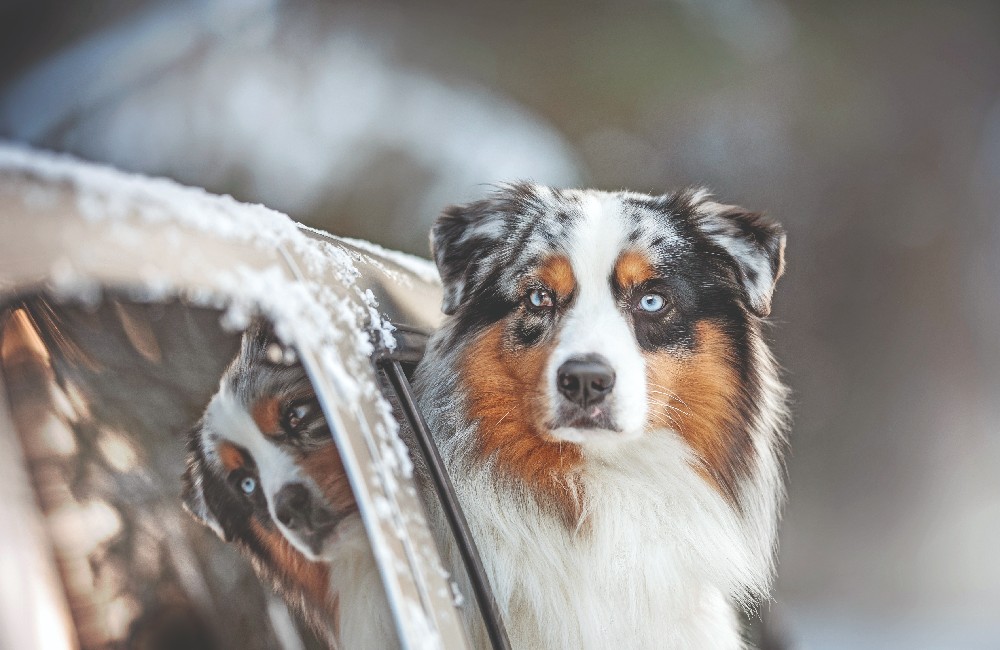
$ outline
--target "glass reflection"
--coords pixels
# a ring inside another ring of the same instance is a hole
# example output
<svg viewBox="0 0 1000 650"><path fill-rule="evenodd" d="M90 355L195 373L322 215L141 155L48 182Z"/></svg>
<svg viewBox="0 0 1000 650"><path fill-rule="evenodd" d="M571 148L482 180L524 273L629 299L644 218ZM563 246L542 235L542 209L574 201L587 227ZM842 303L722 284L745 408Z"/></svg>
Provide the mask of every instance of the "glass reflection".
<svg viewBox="0 0 1000 650"><path fill-rule="evenodd" d="M244 334L227 332L219 326L219 312L178 303L144 304L109 298L95 306L57 304L44 297L28 297L0 311L2 377L17 434L13 443L22 449L66 603L70 635L57 646L86 648L297 649L332 647L391 647L397 644L381 584L346 474L315 394L294 352L277 344L267 323L257 322Z"/></svg>
<svg viewBox="0 0 1000 650"><path fill-rule="evenodd" d="M184 477L184 501L191 513L254 560L254 565L332 646L382 648L397 646L377 570L344 467L313 388L291 349L282 346L265 323L256 323L244 334L239 354L224 374L219 388L188 438L188 468Z"/></svg>

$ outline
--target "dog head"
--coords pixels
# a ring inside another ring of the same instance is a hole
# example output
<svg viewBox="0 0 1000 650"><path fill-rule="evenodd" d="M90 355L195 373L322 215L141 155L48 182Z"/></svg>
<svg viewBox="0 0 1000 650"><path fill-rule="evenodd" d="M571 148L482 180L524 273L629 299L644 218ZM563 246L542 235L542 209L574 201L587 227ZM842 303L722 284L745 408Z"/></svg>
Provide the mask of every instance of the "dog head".
<svg viewBox="0 0 1000 650"><path fill-rule="evenodd" d="M432 250L444 283L443 311L451 316L444 345L461 351L457 365L468 392L470 417L479 422L483 452L521 473L545 474L556 461L571 463L574 450L618 444L671 428L688 442L723 489L730 493L749 441L746 431L753 407L760 319L769 313L773 288L782 271L785 235L781 229L758 214L714 202L701 190L654 196L626 192L564 191L528 184L505 186L488 199L446 210L432 230Z"/></svg>
<svg viewBox="0 0 1000 650"><path fill-rule="evenodd" d="M257 323L244 334L239 355L228 368L201 421L191 431L188 442L188 467L184 477L184 501L188 510L227 541L234 541L280 575L310 582L302 572L315 574L307 564L328 558L336 545L338 524L358 510L340 458L311 383L292 352L278 344L269 329Z"/></svg>

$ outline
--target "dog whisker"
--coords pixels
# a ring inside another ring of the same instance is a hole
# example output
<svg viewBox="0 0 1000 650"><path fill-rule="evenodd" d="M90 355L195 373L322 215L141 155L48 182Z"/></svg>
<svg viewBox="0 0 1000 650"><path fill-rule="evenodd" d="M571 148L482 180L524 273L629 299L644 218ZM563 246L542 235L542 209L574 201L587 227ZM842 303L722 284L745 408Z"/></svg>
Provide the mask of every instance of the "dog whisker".
<svg viewBox="0 0 1000 650"><path fill-rule="evenodd" d="M659 402L655 402L655 403L663 406L675 412L689 417L693 415L691 413L670 404L666 402Z"/></svg>
<svg viewBox="0 0 1000 650"><path fill-rule="evenodd" d="M651 388L661 390L650 390L649 392L653 393L666 395L675 400L679 402L685 406L688 406L685 401L678 396L676 394L665 387L657 384L651 384Z"/></svg>
<svg viewBox="0 0 1000 650"><path fill-rule="evenodd" d="M670 422L673 426L678 427L680 426L679 422L667 412L658 412L660 413L654 411L654 422L660 421L664 419Z"/></svg>
<svg viewBox="0 0 1000 650"><path fill-rule="evenodd" d="M686 416L691 417L692 413L679 408L673 405L666 401L660 400L653 398L647 398L647 404L652 406L653 405L659 405Z"/></svg>
<svg viewBox="0 0 1000 650"><path fill-rule="evenodd" d="M649 387L653 389L657 389L664 394L670 395L674 399L682 403L685 401L679 397L676 393L672 391L667 387L663 385L654 382L649 384Z"/></svg>
<svg viewBox="0 0 1000 650"><path fill-rule="evenodd" d="M502 421L512 412L516 409L512 408L506 412L497 422L495 426L499 426Z"/></svg>

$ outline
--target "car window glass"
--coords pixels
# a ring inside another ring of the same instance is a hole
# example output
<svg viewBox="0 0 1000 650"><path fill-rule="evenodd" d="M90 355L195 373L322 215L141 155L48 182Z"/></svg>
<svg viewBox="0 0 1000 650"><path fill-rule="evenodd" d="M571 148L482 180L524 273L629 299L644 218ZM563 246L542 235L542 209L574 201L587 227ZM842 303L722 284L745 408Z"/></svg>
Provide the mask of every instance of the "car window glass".
<svg viewBox="0 0 1000 650"><path fill-rule="evenodd" d="M61 647L304 649L372 642L386 648L398 643L378 573L339 453L309 380L294 349L282 345L267 320L253 320L245 332L231 332L220 326L220 312L179 302L137 302L110 295L95 304L68 303L33 294L0 307L0 377L13 431L0 424L1 441L23 461L31 505L35 507L56 575L48 615L66 630ZM24 603L25 626L37 626L38 603ZM8 496L24 487L8 484ZM0 601L2 609L18 605Z"/></svg>

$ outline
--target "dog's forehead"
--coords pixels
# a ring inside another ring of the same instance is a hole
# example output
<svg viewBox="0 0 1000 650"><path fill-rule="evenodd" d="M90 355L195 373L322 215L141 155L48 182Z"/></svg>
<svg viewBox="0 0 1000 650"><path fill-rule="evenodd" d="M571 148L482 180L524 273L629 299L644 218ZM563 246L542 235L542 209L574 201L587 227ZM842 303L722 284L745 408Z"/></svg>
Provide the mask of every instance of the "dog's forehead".
<svg viewBox="0 0 1000 650"><path fill-rule="evenodd" d="M245 449L248 439L251 434L249 430L251 422L245 417L246 410L243 404L228 387L224 387L213 397L205 411L201 433L204 451L207 459L218 464L219 447L225 443L229 443Z"/></svg>
<svg viewBox="0 0 1000 650"><path fill-rule="evenodd" d="M507 281L513 281L555 255L565 256L577 272L588 271L587 275L594 275L593 270L609 270L619 255L626 250L641 252L653 259L667 257L685 246L682 217L664 206L662 200L648 195L628 192L605 192L593 190L554 190L536 186L538 200L528 205L528 209L513 215L507 221L502 253L509 255Z"/></svg>
<svg viewBox="0 0 1000 650"><path fill-rule="evenodd" d="M227 389L223 388L213 398L206 409L202 434L206 459L218 467L223 462L218 452L228 444L238 448L250 458L259 470L260 477L263 482L276 484L299 473L295 457L274 440L262 434L252 416L238 398L237 400Z"/></svg>

